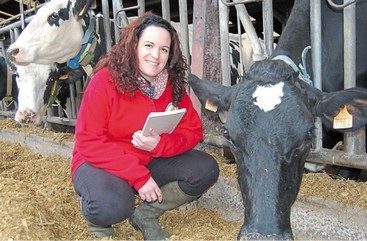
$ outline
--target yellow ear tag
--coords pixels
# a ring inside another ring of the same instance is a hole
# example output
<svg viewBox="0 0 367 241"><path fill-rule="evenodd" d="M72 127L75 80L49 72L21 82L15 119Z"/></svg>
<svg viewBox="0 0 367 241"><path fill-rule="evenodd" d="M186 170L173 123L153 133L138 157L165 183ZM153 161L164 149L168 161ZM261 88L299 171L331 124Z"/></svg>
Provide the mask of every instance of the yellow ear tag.
<svg viewBox="0 0 367 241"><path fill-rule="evenodd" d="M218 106L214 104L214 103L209 100L207 100L205 104L205 109L209 110L213 112L217 112L218 108Z"/></svg>
<svg viewBox="0 0 367 241"><path fill-rule="evenodd" d="M334 117L333 124L333 128L336 129L340 129L351 128L353 125L353 117L348 111L346 106L344 106L340 111L337 116Z"/></svg>

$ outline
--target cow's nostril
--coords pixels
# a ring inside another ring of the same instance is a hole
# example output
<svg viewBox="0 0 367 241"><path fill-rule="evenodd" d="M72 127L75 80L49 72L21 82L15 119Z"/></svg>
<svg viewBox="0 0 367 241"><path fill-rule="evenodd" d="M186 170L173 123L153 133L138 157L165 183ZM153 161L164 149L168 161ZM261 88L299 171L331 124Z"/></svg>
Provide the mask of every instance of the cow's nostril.
<svg viewBox="0 0 367 241"><path fill-rule="evenodd" d="M17 55L19 52L19 48L15 48L17 49L14 49L10 51L10 55L13 56Z"/></svg>
<svg viewBox="0 0 367 241"><path fill-rule="evenodd" d="M35 121L36 117L36 115L37 113L31 110L23 110L25 111L20 111L20 116L21 122L26 123L33 123Z"/></svg>

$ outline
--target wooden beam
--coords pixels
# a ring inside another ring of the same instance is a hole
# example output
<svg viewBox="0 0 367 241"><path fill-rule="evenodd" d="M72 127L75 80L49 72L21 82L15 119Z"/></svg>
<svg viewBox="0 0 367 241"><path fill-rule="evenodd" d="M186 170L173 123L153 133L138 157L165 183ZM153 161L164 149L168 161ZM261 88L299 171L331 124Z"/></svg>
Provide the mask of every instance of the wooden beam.
<svg viewBox="0 0 367 241"><path fill-rule="evenodd" d="M220 65L220 52L219 25L218 2L217 0L207 1L209 0L198 0L194 1L193 12L193 28L191 62L191 72L201 78L214 79L220 82L221 78ZM201 105L194 93L190 90L190 96L193 102L195 108L201 116Z"/></svg>

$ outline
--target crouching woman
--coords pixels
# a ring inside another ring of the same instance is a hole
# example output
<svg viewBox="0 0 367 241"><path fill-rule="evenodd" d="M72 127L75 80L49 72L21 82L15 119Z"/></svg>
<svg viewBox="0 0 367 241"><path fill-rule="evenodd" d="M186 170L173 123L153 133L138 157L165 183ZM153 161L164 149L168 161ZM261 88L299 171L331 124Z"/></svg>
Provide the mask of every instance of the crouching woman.
<svg viewBox="0 0 367 241"><path fill-rule="evenodd" d="M73 183L76 192L81 198L81 211L92 234L98 237L115 236L115 230L110 226L128 218L133 226L141 231L145 240L162 240L169 237L168 233L160 227L158 219L164 212L196 199L215 183L219 174L218 164L210 155L193 148L203 139L202 122L194 108L190 99L185 90L185 73L187 66L181 50L178 35L170 23L158 16L148 12L121 30L119 42L100 60L85 91L79 111L75 131L75 141L71 169ZM151 128L149 136L144 136L141 130L149 113L156 111L164 111L168 108L186 108L187 112L173 132L159 135ZM136 193L143 200L136 208L134 200Z"/></svg>

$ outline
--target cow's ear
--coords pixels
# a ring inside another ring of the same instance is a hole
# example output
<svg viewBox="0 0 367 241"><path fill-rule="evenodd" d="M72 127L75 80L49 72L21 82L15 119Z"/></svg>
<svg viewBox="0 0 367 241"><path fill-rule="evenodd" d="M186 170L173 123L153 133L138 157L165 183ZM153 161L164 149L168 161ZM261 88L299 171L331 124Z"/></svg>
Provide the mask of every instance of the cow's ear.
<svg viewBox="0 0 367 241"><path fill-rule="evenodd" d="M214 81L203 79L198 78L197 75L189 74L188 81L202 105L205 106L211 105L213 109L217 108L221 110L228 110L231 104L233 91L233 88L224 86Z"/></svg>
<svg viewBox="0 0 367 241"><path fill-rule="evenodd" d="M353 131L362 127L367 124L367 89L357 87L330 93L322 93L322 97L316 103L315 108L316 116L320 116L324 124L329 128L333 128L337 130L342 132L347 131ZM338 125L338 129L336 129L336 122L342 122Z"/></svg>
<svg viewBox="0 0 367 241"><path fill-rule="evenodd" d="M91 0L75 0L75 3L73 8L73 12L74 18L75 16L78 20L82 18L87 12L91 4Z"/></svg>

